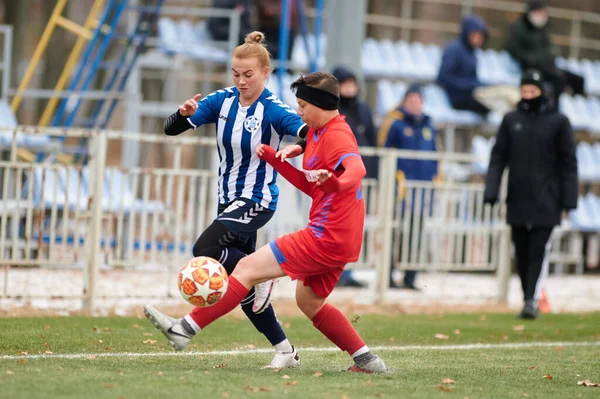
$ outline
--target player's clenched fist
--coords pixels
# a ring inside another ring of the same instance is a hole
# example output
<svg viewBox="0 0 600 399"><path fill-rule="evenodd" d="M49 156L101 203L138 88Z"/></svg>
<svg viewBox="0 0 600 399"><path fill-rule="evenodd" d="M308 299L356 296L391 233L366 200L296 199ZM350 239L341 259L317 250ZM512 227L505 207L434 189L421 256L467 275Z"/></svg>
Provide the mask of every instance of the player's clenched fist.
<svg viewBox="0 0 600 399"><path fill-rule="evenodd" d="M179 107L179 111L182 116L187 117L194 115L196 111L198 108L198 101L201 97L201 94L196 94L193 98L186 101L181 105Z"/></svg>

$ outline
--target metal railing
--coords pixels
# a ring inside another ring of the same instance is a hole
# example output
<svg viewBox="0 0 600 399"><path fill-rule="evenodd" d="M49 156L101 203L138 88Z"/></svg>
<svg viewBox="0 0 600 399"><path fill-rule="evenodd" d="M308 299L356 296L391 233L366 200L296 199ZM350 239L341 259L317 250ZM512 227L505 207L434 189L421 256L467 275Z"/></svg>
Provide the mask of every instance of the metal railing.
<svg viewBox="0 0 600 399"><path fill-rule="evenodd" d="M80 295L86 308L95 308L98 298L147 295L142 284L136 293L100 290L100 268L132 272L149 267L156 271L160 292L152 292L153 296L176 296L173 283L180 265L191 256L192 243L216 215L216 157L214 138L178 137L105 130L19 128L12 131L13 141L5 161L0 162L0 266L4 266L4 283L0 292L1 297L26 297L33 294L28 287L15 287L7 283L10 269L26 266L72 268L76 266L84 271ZM391 269L445 272L452 271L483 271L496 273L498 284L497 300L506 302L510 267L510 233L504 222L504 208L483 206L483 184L457 181L449 174L444 182L396 180L397 159L439 160L441 171L453 162L468 167L476 158L470 154L440 153L361 148L363 156L379 156L379 175L377 179L365 179L363 188L366 210L364 241L360 259L347 267L375 270L377 283L369 288L378 302L388 299L387 289ZM19 135L46 134L63 139L84 137L88 139L89 164L68 166L51 163L30 163L17 160L16 143ZM265 244L276 237L305 227L311 200L280 177L280 208L272 219L259 233L259 244ZM125 140L171 147L169 164L158 167L121 168L107 163L107 154ZM213 156L213 165L204 169L189 168L182 165L185 151ZM53 297L61 295L52 290Z"/></svg>

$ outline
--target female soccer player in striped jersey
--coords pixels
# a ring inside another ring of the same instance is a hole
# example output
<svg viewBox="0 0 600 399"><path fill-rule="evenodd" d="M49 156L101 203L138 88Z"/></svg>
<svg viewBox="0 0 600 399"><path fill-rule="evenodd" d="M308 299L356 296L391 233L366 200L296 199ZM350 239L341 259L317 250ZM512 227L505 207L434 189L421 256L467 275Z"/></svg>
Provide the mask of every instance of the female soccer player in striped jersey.
<svg viewBox="0 0 600 399"><path fill-rule="evenodd" d="M263 43L264 33L252 32L246 36L245 42L233 51L232 68L234 86L218 90L201 99L199 94L183 103L176 112L166 120L164 132L168 135L177 135L191 128L210 123L216 124L218 153L220 162L218 173L218 216L200 236L193 247L193 256L208 256L220 261L231 275L239 260L256 250L256 232L270 220L277 206L278 190L276 183L277 174L271 166L257 156L255 149L263 143L277 149L284 135L305 137L308 128L294 110L282 102L265 87L271 68L269 52ZM265 335L276 350L275 357L267 367L279 369L298 365L299 359L297 350L290 344L277 320L269 299L273 284L271 280L252 289L241 303L243 310L259 332ZM188 315L181 319L170 318L148 306L145 314L167 337L175 350L184 350L198 329L193 319Z"/></svg>

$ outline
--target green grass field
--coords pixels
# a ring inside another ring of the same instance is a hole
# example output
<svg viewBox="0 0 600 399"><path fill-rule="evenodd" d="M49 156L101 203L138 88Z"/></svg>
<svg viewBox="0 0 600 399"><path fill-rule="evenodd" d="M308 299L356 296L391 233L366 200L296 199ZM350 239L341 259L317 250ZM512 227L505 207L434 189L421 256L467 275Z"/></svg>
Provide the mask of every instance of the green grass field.
<svg viewBox="0 0 600 399"><path fill-rule="evenodd" d="M386 362L392 372L384 375L361 375L339 372L351 364L349 357L339 351L316 349L332 347L305 318L280 317L293 344L308 349L301 351L302 367L275 372L260 369L272 356L265 341L245 319L227 318L216 323L196 337L188 352L172 353L163 336L144 319L68 317L62 318L0 318L0 398L281 398L398 398L402 397L497 398L547 398L600 397L600 388L577 386L580 380L600 381L600 314L570 315L548 315L535 322L516 321L513 314L460 314L437 316L411 315L385 316L350 316L370 347L381 347L376 351ZM473 346L467 344L491 344L487 347ZM451 379L455 383L443 383L444 379Z"/></svg>

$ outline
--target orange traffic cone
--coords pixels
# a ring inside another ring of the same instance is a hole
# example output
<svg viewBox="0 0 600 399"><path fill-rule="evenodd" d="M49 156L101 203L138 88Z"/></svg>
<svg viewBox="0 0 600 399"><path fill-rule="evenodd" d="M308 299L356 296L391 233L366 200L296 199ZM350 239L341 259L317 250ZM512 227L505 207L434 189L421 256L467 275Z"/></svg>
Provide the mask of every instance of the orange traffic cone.
<svg viewBox="0 0 600 399"><path fill-rule="evenodd" d="M545 289L542 289L541 296L538 302L538 305L540 312L545 314L547 313L551 313L551 306L548 297L547 297Z"/></svg>

